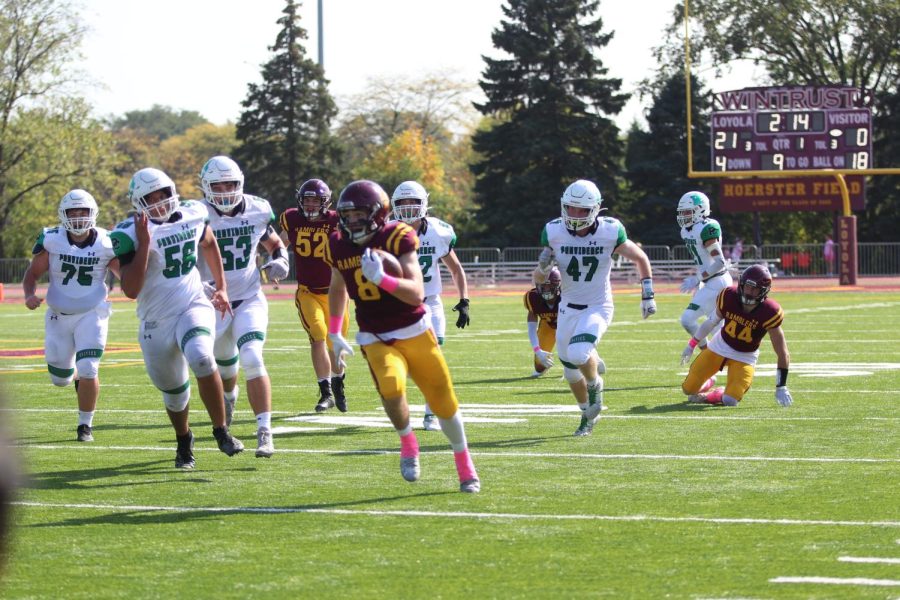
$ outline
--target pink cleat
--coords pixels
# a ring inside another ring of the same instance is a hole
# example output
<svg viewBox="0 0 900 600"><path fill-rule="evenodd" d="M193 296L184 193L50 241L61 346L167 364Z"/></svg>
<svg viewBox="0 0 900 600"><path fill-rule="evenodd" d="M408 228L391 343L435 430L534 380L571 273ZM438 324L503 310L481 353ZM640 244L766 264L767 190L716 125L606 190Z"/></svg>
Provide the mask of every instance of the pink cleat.
<svg viewBox="0 0 900 600"><path fill-rule="evenodd" d="M708 379L700 388L698 393L703 393L708 391L715 385L716 381L716 376L714 375Z"/></svg>

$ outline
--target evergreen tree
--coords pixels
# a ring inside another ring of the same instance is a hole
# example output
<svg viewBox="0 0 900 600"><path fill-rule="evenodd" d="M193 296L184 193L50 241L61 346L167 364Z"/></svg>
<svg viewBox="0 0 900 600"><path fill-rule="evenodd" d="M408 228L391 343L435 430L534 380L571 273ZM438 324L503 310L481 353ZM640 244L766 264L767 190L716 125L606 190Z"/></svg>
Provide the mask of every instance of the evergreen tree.
<svg viewBox="0 0 900 600"><path fill-rule="evenodd" d="M898 239L897 231L900 220L900 175L870 177L867 183L867 201L865 210L860 216L858 223L858 239L863 242L886 241L894 241ZM900 168L900 92L878 94L877 101L879 108L873 119L873 151L875 166L881 168Z"/></svg>
<svg viewBox="0 0 900 600"><path fill-rule="evenodd" d="M335 103L327 90L327 83L322 68L306 56L302 41L307 39L307 31L299 25L298 2L287 0L283 15L277 22L282 26L272 47L273 56L262 68L262 84L249 84L247 97L242 103L243 110L238 121L236 133L239 145L234 154L247 179L246 190L270 200L276 212L293 205L295 190L308 178L322 178L328 181L340 159L339 147L330 134L330 124L337 111Z"/></svg>
<svg viewBox="0 0 900 600"><path fill-rule="evenodd" d="M481 242L497 246L536 245L543 224L560 213L559 199L567 185L579 178L595 180L607 201L615 196L615 180L624 148L616 125L606 115L618 114L629 96L619 93L622 80L606 77L608 71L593 52L608 45L613 33L603 33L603 19L592 17L600 3L596 0L510 0L503 8L505 18L491 36L495 47L511 55L508 59L484 58L487 66L480 84L488 102L475 105L481 113L495 119L494 127L478 131L473 138L474 149L482 159L473 166L478 219L483 228Z"/></svg>

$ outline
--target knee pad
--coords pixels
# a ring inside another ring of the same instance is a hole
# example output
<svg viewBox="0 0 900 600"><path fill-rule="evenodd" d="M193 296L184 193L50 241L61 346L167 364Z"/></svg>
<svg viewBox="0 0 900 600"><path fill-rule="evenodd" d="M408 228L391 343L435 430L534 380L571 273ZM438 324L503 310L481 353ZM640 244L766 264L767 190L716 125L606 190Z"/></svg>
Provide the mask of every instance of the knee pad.
<svg viewBox="0 0 900 600"><path fill-rule="evenodd" d="M51 373L49 376L53 385L60 387L65 387L71 384L74 378L74 374L66 378L55 375Z"/></svg>
<svg viewBox="0 0 900 600"><path fill-rule="evenodd" d="M233 359L227 359L223 365L223 361L216 360L217 365L221 378L224 380L232 379L238 375L239 368L238 357L233 357Z"/></svg>
<svg viewBox="0 0 900 600"><path fill-rule="evenodd" d="M577 383L583 379L583 375L579 369L573 369L563 366L563 373L565 378L568 383L573 384Z"/></svg>
<svg viewBox="0 0 900 600"><path fill-rule="evenodd" d="M184 391L174 394L166 392L162 392L165 406L169 410L176 413L184 411L188 404L190 397L190 387L187 387Z"/></svg>
<svg viewBox="0 0 900 600"><path fill-rule="evenodd" d="M185 343L183 353L191 369L197 378L205 377L213 374L217 369L213 353L213 346L212 337L205 335L200 335L192 338Z"/></svg>
<svg viewBox="0 0 900 600"><path fill-rule="evenodd" d="M586 343L581 342L569 345L566 352L567 356L567 362L580 366L586 364L589 360L592 354L596 356L595 348L592 343Z"/></svg>
<svg viewBox="0 0 900 600"><path fill-rule="evenodd" d="M100 360L99 357L86 357L76 361L76 370L80 379L97 379L99 372L99 364Z"/></svg>
<svg viewBox="0 0 900 600"><path fill-rule="evenodd" d="M266 376L267 372L264 364L263 355L263 341L255 340L246 343L240 347L240 364L244 371L247 381L261 377Z"/></svg>

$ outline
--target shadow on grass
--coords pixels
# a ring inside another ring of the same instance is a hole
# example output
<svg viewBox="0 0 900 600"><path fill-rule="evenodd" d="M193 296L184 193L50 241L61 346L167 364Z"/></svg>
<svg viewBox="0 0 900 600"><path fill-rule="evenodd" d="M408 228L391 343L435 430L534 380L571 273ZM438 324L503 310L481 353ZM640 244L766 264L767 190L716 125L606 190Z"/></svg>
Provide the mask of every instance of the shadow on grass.
<svg viewBox="0 0 900 600"><path fill-rule="evenodd" d="M708 408L716 408L709 405L695 404L684 402L654 406L649 407L645 405L631 407L627 412L631 414L655 414L681 412L702 412Z"/></svg>
<svg viewBox="0 0 900 600"><path fill-rule="evenodd" d="M165 459L126 464L113 467L95 467L83 469L73 469L62 471L35 472L30 474L25 483L24 487L32 489L65 490L77 489L86 490L97 488L109 488L144 485L155 485L159 483L164 483L169 480L150 479L137 482L132 479L122 482L113 481L117 477L141 475L146 475L154 473L171 473L173 461ZM193 483L208 482L201 478L194 478Z"/></svg>

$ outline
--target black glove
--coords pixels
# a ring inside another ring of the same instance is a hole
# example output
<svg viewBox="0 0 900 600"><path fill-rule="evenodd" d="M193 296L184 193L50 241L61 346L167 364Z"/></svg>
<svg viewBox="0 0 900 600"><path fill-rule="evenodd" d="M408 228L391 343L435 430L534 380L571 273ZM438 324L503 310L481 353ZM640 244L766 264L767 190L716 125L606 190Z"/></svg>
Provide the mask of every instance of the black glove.
<svg viewBox="0 0 900 600"><path fill-rule="evenodd" d="M453 311L458 311L459 313L456 324L457 328L465 328L470 323L469 312L469 299L463 298L453 307Z"/></svg>

